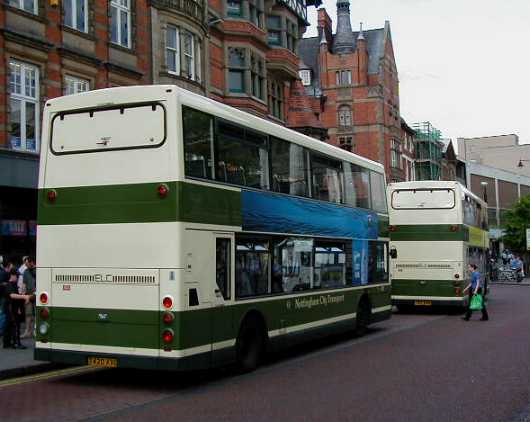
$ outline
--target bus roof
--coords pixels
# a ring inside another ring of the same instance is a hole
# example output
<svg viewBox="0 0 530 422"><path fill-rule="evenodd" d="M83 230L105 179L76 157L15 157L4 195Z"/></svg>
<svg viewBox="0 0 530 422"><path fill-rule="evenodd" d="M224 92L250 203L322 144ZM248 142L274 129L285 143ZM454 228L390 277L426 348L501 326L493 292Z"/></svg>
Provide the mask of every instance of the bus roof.
<svg viewBox="0 0 530 422"><path fill-rule="evenodd" d="M315 139L296 131L214 100L173 85L149 85L141 86L116 87L90 91L83 93L54 98L46 103L46 111L53 113L102 105L151 101L168 96L171 91L175 92L182 103L233 122L250 127L256 130L309 148L345 161L353 163L380 173L384 173L384 168L381 164L349 152L337 147Z"/></svg>
<svg viewBox="0 0 530 422"><path fill-rule="evenodd" d="M409 189L423 189L434 188L438 189L451 188L455 188L460 190L466 195L472 198L482 206L487 207L487 203L460 183L455 181L436 181L428 180L426 181L415 181L403 182L391 183L387 186L390 190Z"/></svg>

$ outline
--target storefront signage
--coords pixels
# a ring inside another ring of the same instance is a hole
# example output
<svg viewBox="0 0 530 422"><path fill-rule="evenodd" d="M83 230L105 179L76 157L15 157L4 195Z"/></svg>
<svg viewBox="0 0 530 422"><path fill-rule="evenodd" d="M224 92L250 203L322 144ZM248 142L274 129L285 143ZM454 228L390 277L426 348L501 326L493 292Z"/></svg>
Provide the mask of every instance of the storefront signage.
<svg viewBox="0 0 530 422"><path fill-rule="evenodd" d="M27 236L27 224L25 220L2 220L1 225L1 234L4 236Z"/></svg>
<svg viewBox="0 0 530 422"><path fill-rule="evenodd" d="M526 231L527 248L528 251L530 251L530 228L527 228Z"/></svg>

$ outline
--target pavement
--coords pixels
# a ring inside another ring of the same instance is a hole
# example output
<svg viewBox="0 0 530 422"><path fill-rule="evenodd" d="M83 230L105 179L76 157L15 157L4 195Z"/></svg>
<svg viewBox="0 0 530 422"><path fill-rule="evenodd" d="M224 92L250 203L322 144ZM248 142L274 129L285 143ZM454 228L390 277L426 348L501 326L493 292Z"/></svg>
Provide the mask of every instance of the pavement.
<svg viewBox="0 0 530 422"><path fill-rule="evenodd" d="M34 339L22 339L21 343L28 348L24 349L3 349L0 341L0 380L6 379L19 376L37 373L52 369L57 366L47 362L37 361L33 359L34 343L35 345Z"/></svg>
<svg viewBox="0 0 530 422"><path fill-rule="evenodd" d="M417 313L396 314L389 320L376 325L363 337L341 336L304 345L272 358L256 371L241 375L227 369L188 374L120 369L54 373L0 382L0 419L8 421L52 421L73 420L106 421L184 420L188 422L211 420L244 421L340 421L444 422L449 421L528 422L530 418L530 291L518 286L494 285L488 307L491 320L482 323L476 313L470 322L462 321L458 314L435 309L423 309Z"/></svg>

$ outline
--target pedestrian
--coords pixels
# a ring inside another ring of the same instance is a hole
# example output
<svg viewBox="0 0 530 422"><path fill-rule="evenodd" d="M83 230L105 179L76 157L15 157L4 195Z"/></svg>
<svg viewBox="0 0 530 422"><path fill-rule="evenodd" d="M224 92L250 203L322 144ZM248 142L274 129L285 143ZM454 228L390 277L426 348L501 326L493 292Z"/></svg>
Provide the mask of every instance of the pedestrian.
<svg viewBox="0 0 530 422"><path fill-rule="evenodd" d="M6 259L2 258L2 262L0 265L0 284L3 283L7 283L9 279L9 275L10 271L13 267L12 261L10 259Z"/></svg>
<svg viewBox="0 0 530 422"><path fill-rule="evenodd" d="M509 250L505 249L502 253L501 256L503 263L504 267L505 266L509 263L509 257L510 255Z"/></svg>
<svg viewBox="0 0 530 422"><path fill-rule="evenodd" d="M15 268L11 268L9 275L9 280L4 290L4 312L6 316L6 326L3 338L3 348L13 348L24 349L27 348L20 343L20 330L21 316L24 303L28 303L30 300L30 295L20 295L18 292L17 281L18 283L18 273Z"/></svg>
<svg viewBox="0 0 530 422"><path fill-rule="evenodd" d="M521 282L523 279L523 263L519 256L518 255L514 255L510 262L510 266L511 270L516 272L516 276L517 282Z"/></svg>
<svg viewBox="0 0 530 422"><path fill-rule="evenodd" d="M18 268L19 278L18 285L20 294L25 294L25 291L23 291L23 277L24 273L27 268L27 261L29 258L29 256L23 256L22 261L22 265Z"/></svg>
<svg viewBox="0 0 530 422"><path fill-rule="evenodd" d="M32 257L26 257L25 263L26 269L23 275L23 292L18 293L29 295L31 298L29 302L25 304L25 330L21 337L22 339L26 338L30 338L33 336L33 332L35 316L35 300L34 302L36 287L36 274L35 259Z"/></svg>
<svg viewBox="0 0 530 422"><path fill-rule="evenodd" d="M477 266L474 264L469 264L468 269L471 274L471 279L470 283L464 290L464 292L467 291L469 296L468 305L465 316L462 318L468 322L472 313L471 306L471 302L473 295L480 294L484 295L483 281L480 273L477 269ZM481 321L487 321L489 318L484 299L483 296L483 303L481 311L482 313Z"/></svg>

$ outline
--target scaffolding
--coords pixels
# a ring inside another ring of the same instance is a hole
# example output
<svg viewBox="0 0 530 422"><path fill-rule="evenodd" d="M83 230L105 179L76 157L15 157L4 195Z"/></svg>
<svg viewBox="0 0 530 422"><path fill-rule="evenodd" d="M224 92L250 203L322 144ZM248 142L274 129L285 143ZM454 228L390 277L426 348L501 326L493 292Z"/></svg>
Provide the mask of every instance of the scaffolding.
<svg viewBox="0 0 530 422"><path fill-rule="evenodd" d="M441 131L433 127L430 122L422 122L411 125L416 133L415 147L416 155L416 161L415 165L416 171L416 180L441 180L441 169L442 153L444 145L442 141Z"/></svg>

